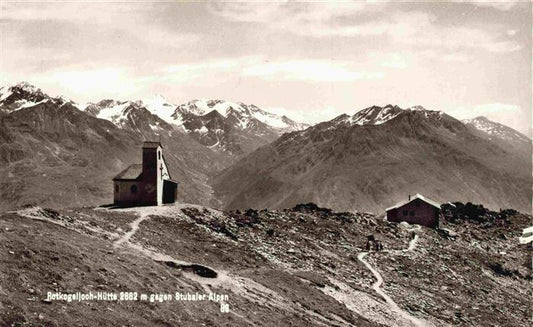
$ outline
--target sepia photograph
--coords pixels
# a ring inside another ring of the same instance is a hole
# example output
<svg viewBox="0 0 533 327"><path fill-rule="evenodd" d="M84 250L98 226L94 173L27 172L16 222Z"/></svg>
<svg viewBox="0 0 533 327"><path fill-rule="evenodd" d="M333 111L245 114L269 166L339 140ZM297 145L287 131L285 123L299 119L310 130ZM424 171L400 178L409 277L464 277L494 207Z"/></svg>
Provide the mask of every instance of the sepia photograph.
<svg viewBox="0 0 533 327"><path fill-rule="evenodd" d="M532 88L533 8L531 1L483 0L194 1L182 0L0 0L0 327L45 326L183 326L512 327L533 325L533 218Z"/></svg>

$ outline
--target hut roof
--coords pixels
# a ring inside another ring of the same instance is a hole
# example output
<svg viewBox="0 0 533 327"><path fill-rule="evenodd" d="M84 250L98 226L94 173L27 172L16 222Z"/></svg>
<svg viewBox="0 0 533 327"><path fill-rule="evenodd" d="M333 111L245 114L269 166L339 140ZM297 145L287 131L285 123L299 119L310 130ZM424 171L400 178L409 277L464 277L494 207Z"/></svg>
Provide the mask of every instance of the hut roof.
<svg viewBox="0 0 533 327"><path fill-rule="evenodd" d="M136 180L140 178L142 174L142 164L132 164L125 169L112 179L115 180Z"/></svg>
<svg viewBox="0 0 533 327"><path fill-rule="evenodd" d="M440 204L432 200L425 198L423 195L419 194L415 194L409 201L409 199L398 203L395 205L386 209L386 211L390 211L391 210L396 209L417 199L419 199L439 209L440 209Z"/></svg>

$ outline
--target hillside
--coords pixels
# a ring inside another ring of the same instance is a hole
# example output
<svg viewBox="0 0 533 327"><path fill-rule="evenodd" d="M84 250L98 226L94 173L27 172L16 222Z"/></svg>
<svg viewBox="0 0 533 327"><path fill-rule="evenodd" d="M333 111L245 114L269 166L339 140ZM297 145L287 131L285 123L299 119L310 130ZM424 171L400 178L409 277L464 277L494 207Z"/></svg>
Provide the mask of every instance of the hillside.
<svg viewBox="0 0 533 327"><path fill-rule="evenodd" d="M516 155L531 153L531 144L526 142L515 146L505 146L502 140L495 142L479 131L444 113L418 107L405 109L390 105L383 107L372 107L361 111L352 116L342 115L328 122L318 124L305 130L284 135L274 142L257 150L214 177L213 184L216 194L225 204L227 209L252 207L261 208L284 208L303 202L314 202L320 205L344 211L362 210L383 213L385 208L404 199L410 194L420 193L441 202L454 201L458 199L474 202L483 202L493 209L511 207L529 213L531 209L531 155Z"/></svg>
<svg viewBox="0 0 533 327"><path fill-rule="evenodd" d="M0 215L0 261L0 325L86 326L87 322L103 326L123 326L126 319L130 325L167 326L171 325L294 326L519 326L527 324L533 303L527 294L531 281L528 248L517 244L521 229L529 224L531 217L514 213L500 214L483 211L483 216L465 216L461 213L449 221L441 221L441 231L387 222L372 215L360 213L337 213L308 204L285 210L273 211L220 212L209 208L185 204L173 206L136 208L115 210L96 208L61 210L33 208ZM138 292L136 301L67 301L47 300L47 292L76 293L105 293ZM222 303L210 301L140 301L140 293L175 296L175 292L224 296ZM364 247L369 234L384 244L384 251L367 253ZM221 312L221 307L229 309L228 313ZM376 285L377 276L384 281Z"/></svg>
<svg viewBox="0 0 533 327"><path fill-rule="evenodd" d="M229 158L209 150L188 135L179 131L142 107L128 106L123 109L129 114L120 120L121 127L103 119L98 119L79 110L72 102L47 97L36 102L29 99L34 95L42 96L42 92L33 88L26 88L21 100L10 101L13 95L4 98L0 105L5 111L0 114L0 211L26 206L43 205L60 207L69 206L98 205L112 202L112 178L130 164L141 162L141 145L144 140L157 140L160 136L165 148L165 155L172 176L186 192L178 192L178 200L209 205L218 205L207 182L209 175L229 164ZM11 93L20 97L19 90Z"/></svg>

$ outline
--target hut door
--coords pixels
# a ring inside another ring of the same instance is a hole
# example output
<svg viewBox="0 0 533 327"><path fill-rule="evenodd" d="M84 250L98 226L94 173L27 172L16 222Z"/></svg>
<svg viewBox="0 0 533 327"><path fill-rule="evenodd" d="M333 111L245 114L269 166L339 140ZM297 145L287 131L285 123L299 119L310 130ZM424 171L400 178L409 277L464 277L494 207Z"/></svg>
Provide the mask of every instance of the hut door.
<svg viewBox="0 0 533 327"><path fill-rule="evenodd" d="M176 200L177 184L166 180L164 180L163 183L163 203L174 203Z"/></svg>

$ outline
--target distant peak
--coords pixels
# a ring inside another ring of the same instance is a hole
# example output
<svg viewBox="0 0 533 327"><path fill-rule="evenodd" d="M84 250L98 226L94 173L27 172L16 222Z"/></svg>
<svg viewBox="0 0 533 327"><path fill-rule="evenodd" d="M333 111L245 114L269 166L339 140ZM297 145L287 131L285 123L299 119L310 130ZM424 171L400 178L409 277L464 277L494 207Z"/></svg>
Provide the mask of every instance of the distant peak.
<svg viewBox="0 0 533 327"><path fill-rule="evenodd" d="M427 111L427 109L420 105L414 105L416 106L412 106L407 109L418 111Z"/></svg>
<svg viewBox="0 0 533 327"><path fill-rule="evenodd" d="M466 119L460 120L464 123L470 124L478 122L487 123L496 123L486 118L488 117L482 116L477 116L477 117Z"/></svg>
<svg viewBox="0 0 533 327"><path fill-rule="evenodd" d="M0 102L3 104L11 104L19 109L30 106L30 104L35 104L40 102L44 100L50 100L51 98L47 95L43 93L40 89L27 82L19 82L17 84L0 88ZM16 102L18 104L13 104Z"/></svg>
<svg viewBox="0 0 533 327"><path fill-rule="evenodd" d="M419 112L427 118L435 118L440 119L442 115L442 112L429 110L419 105L413 106L403 110L399 105L388 104L382 107L374 105L359 111L350 118L350 123L354 125L381 125L399 116L406 112L414 111Z"/></svg>
<svg viewBox="0 0 533 327"><path fill-rule="evenodd" d="M12 89L18 89L28 93L42 93L42 91L38 88L31 84L27 82L23 81L16 84L9 88Z"/></svg>
<svg viewBox="0 0 533 327"><path fill-rule="evenodd" d="M25 81L21 81L23 82L20 82L14 85L15 87L26 88L36 89L37 88L33 85Z"/></svg>
<svg viewBox="0 0 533 327"><path fill-rule="evenodd" d="M387 109L400 109L400 107L396 105L388 104L382 108Z"/></svg>
<svg viewBox="0 0 533 327"><path fill-rule="evenodd" d="M474 127L479 130L484 132L492 136L504 139L508 141L529 142L531 141L529 137L514 129L501 123L493 121L484 116L477 116L477 117L469 119L462 120L463 123Z"/></svg>
<svg viewBox="0 0 533 327"><path fill-rule="evenodd" d="M107 107L113 106L118 103L118 101L111 99L104 99L102 100L101 100L95 104L96 106Z"/></svg>
<svg viewBox="0 0 533 327"><path fill-rule="evenodd" d="M350 117L348 114L344 113L338 116L331 120L334 122L349 122L347 121L351 118Z"/></svg>

